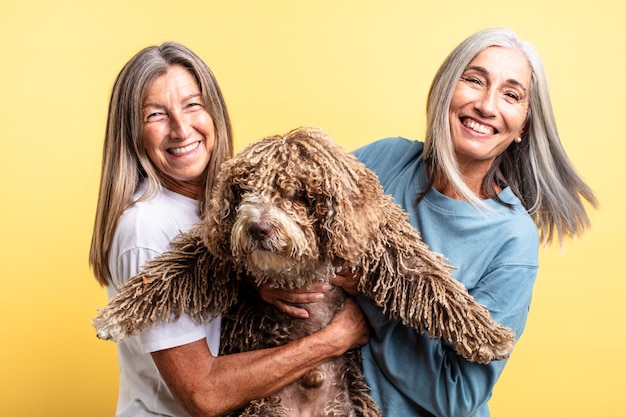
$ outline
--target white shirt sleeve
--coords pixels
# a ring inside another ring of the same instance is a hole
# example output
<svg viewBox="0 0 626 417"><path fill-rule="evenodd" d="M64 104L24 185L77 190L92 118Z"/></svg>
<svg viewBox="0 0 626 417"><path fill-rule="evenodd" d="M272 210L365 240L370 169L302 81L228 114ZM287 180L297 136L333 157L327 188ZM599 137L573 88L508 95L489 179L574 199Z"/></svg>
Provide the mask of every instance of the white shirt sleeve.
<svg viewBox="0 0 626 417"><path fill-rule="evenodd" d="M217 356L219 347L220 317L204 325L197 322L187 315L182 315L179 319L175 321L159 323L157 327L151 328L144 331L139 334L139 338L144 352L152 352L183 345L202 339L206 338L213 356Z"/></svg>

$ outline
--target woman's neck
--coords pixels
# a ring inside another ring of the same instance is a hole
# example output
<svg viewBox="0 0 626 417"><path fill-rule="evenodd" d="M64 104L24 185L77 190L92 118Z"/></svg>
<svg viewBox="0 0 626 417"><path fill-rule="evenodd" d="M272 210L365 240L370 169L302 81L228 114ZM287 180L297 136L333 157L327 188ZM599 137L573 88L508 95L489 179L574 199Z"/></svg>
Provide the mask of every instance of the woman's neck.
<svg viewBox="0 0 626 417"><path fill-rule="evenodd" d="M169 190L195 200L199 200L202 189L202 183L199 181L180 181L173 178L163 173L160 173L161 183L162 181L163 186Z"/></svg>
<svg viewBox="0 0 626 417"><path fill-rule="evenodd" d="M465 198L457 192L457 191L452 185L446 176L439 172L435 176L433 183L433 187L442 194L450 198L458 200L464 200ZM472 176L467 176L461 171L462 176L466 185L467 185L471 192L475 194L479 199L483 200L488 198L483 189L483 184L485 177L484 175ZM496 189L495 191L497 195L501 190L500 186L495 185Z"/></svg>

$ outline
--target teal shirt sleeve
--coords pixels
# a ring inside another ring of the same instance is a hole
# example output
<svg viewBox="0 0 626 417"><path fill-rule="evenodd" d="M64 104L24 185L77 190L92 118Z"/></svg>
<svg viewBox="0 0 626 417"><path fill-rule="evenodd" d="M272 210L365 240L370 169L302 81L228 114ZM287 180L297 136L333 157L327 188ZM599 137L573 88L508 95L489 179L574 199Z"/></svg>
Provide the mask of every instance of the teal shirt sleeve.
<svg viewBox="0 0 626 417"><path fill-rule="evenodd" d="M358 158L377 173L386 191L409 212L412 224L419 230L426 243L435 251L444 254L451 264L460 267L453 275L462 282L477 302L487 307L495 320L514 329L518 339L524 329L537 270L538 237L536 226L521 207L511 210L495 203L493 215L478 213L465 202L452 201L432 190L419 205L415 205L416 194L427 187L426 169L421 162L422 143L399 138L380 140L355 152ZM386 416L489 416L488 403L494 386L507 361L495 361L487 365L472 363L457 355L448 344L430 339L426 333L422 335L396 321L389 320L382 310L363 297L356 298L372 326L370 342L363 349L363 369L376 401ZM513 203L519 202L511 194L503 193Z"/></svg>

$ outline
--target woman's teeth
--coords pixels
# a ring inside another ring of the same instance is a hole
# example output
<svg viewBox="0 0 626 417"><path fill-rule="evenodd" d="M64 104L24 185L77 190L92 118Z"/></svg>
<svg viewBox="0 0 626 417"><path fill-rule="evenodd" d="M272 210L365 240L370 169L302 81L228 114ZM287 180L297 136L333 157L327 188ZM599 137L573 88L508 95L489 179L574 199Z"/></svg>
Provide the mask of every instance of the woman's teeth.
<svg viewBox="0 0 626 417"><path fill-rule="evenodd" d="M195 142L193 143L188 145L184 147L174 148L170 148L170 152L175 155L181 155L191 151L195 149L199 146L200 142Z"/></svg>
<svg viewBox="0 0 626 417"><path fill-rule="evenodd" d="M462 121L463 125L469 128L470 129L483 134L488 134L490 135L495 133L495 130L491 127L480 124L472 120L466 119Z"/></svg>

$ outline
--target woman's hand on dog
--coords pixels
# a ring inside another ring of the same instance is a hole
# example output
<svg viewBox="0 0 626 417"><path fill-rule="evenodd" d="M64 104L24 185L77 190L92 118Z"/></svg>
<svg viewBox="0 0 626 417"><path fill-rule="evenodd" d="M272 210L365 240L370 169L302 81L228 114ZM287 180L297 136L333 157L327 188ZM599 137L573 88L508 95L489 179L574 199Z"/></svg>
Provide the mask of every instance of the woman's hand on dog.
<svg viewBox="0 0 626 417"><path fill-rule="evenodd" d="M347 296L342 307L327 326L318 333L326 340L325 344L334 344L338 355L343 354L348 350L362 346L368 342L370 333L370 326L358 305L351 296ZM319 296L333 287L328 284L320 284L308 289L297 292L289 292L272 288L266 285L257 289L265 301L274 305L282 311L298 318L308 318L308 311L289 304L289 302L298 302L303 303L320 301Z"/></svg>
<svg viewBox="0 0 626 417"><path fill-rule="evenodd" d="M356 348L362 346L368 342L370 334L370 326L362 311L352 297L347 296L344 301L344 305L341 310L337 313L329 325L323 330L331 330L336 332L332 339L336 342L345 341L347 349Z"/></svg>
<svg viewBox="0 0 626 417"><path fill-rule="evenodd" d="M330 283L333 285L340 287L348 294L352 296L356 296L360 294L360 292L358 289L359 278L353 273L348 270L343 269L339 272L337 272L335 276L331 278Z"/></svg>
<svg viewBox="0 0 626 417"><path fill-rule="evenodd" d="M272 287L267 284L257 287L257 289L262 299L266 302L273 305L281 311L296 318L308 318L309 314L305 309L298 307L298 304L304 304L317 302L323 300L325 293L332 289L331 285L327 283L321 283L311 286L292 291L288 291Z"/></svg>
<svg viewBox="0 0 626 417"><path fill-rule="evenodd" d="M298 306L300 304L314 303L320 301L324 298L324 294L332 289L332 285L340 287L349 295L355 296L360 293L357 288L358 284L358 277L346 270L342 270L332 277L329 284L321 282L309 287L289 291L272 287L268 283L256 288L262 299L266 302L273 305L281 311L296 318L308 318L309 314L306 310Z"/></svg>

